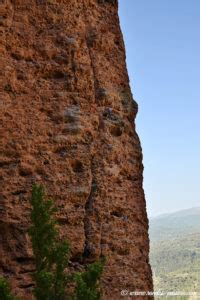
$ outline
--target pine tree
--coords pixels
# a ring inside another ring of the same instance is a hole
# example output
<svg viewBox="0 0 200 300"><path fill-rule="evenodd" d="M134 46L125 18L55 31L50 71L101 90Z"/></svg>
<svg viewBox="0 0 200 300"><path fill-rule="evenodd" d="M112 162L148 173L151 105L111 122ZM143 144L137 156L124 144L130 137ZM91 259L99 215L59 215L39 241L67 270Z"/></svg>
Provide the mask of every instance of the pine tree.
<svg viewBox="0 0 200 300"><path fill-rule="evenodd" d="M67 282L67 277L65 273L65 268L67 267L68 263L70 249L67 241L60 241L56 221L54 217L56 210L53 202L51 199L47 199L45 193L43 186L34 184L30 201L32 208L31 217L32 225L29 230L29 234L31 239L36 266L36 271L33 276L36 283L36 286L34 292L37 300L61 300L66 299L65 293L65 289Z"/></svg>
<svg viewBox="0 0 200 300"><path fill-rule="evenodd" d="M56 209L52 199L47 199L43 186L34 184L32 190L32 195L30 199L30 203L32 208L31 215L32 226L29 229L29 234L31 239L34 257L35 258L36 270L33 275L34 280L36 285L34 291L36 300L88 300L99 300L101 295L99 281L102 273L105 260L101 262L96 262L88 266L86 271L74 274L66 275L65 270L68 266L70 247L68 241L60 241L57 223L54 216ZM10 286L5 278L0 277L0 300L22 300L12 295ZM75 281L75 289L73 294L68 294L66 288L69 281Z"/></svg>
<svg viewBox="0 0 200 300"><path fill-rule="evenodd" d="M85 272L66 275L65 270L68 266L70 250L69 243L66 241L60 241L58 229L54 215L56 211L53 200L46 198L45 192L43 186L34 184L32 190L32 196L30 200L32 208L31 217L32 225L29 230L29 234L31 239L34 257L35 258L36 270L33 275L36 285L34 292L36 300L63 300L67 299L78 300L99 300L101 295L99 283L100 277L103 271L104 262L96 262L88 266L87 270ZM66 288L69 281L75 281L75 289L73 295L69 295Z"/></svg>

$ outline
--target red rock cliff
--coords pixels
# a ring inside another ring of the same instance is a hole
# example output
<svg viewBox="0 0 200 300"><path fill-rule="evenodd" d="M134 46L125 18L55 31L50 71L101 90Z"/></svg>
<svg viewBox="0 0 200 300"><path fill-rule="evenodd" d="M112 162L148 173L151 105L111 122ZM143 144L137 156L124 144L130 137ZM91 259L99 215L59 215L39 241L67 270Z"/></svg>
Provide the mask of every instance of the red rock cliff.
<svg viewBox="0 0 200 300"><path fill-rule="evenodd" d="M103 299L121 299L120 293L122 289L147 291L152 289L152 279L148 256L149 251L148 226L144 194L142 186L142 153L140 143L135 130L134 120L137 112L137 105L132 97L125 62L125 51L117 13L118 6L116 0L2 0L0 4L0 28L1 42L0 71L1 85L0 96L3 128L1 140L1 178L3 182L0 206L1 221L0 270L2 275L8 277L12 283L13 290L27 299L31 299L30 292L32 286L31 273L34 269L30 244L27 234L30 216L29 198L32 182L42 182L50 195L55 199L60 212L58 216L62 235L70 240L72 248L71 268L78 269L84 264L105 255L107 262L102 280L104 294Z"/></svg>

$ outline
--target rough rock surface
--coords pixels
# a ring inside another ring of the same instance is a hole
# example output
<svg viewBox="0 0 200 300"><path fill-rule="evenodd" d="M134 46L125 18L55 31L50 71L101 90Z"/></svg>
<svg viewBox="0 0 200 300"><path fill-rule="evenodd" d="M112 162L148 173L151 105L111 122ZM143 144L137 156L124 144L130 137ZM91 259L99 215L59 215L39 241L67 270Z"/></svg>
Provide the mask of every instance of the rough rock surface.
<svg viewBox="0 0 200 300"><path fill-rule="evenodd" d="M122 289L147 291L152 289L152 279L148 256L149 251L148 224L144 195L142 185L142 155L140 143L135 130L134 119L137 112L137 105L132 97L125 62L125 51L117 13L117 0L0 0L0 83L0 98L2 131L1 136L1 168L2 192L0 200L0 230L1 234L0 249L0 273L11 280L13 291L31 300L30 292L33 285L31 276L34 266L30 244L27 233L30 219L30 208L28 204L32 182L40 182L44 184L48 192L56 202L60 210L58 217L62 235L70 240L72 247L71 269L77 269L102 256L107 256L107 262L102 280L104 294L102 299L121 299L120 293Z"/></svg>

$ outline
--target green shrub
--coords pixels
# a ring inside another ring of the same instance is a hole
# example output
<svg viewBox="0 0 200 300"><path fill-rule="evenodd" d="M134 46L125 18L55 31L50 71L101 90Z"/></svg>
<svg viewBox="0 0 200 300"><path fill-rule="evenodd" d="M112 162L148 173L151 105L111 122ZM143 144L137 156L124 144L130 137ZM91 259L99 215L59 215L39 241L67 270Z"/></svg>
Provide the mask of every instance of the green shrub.
<svg viewBox="0 0 200 300"><path fill-rule="evenodd" d="M96 262L88 266L88 270L86 272L82 273L76 273L75 276L76 287L75 291L75 295L73 299L78 300L99 300L101 296L100 286L99 285L99 280L101 275L103 271L103 268L104 262Z"/></svg>
<svg viewBox="0 0 200 300"><path fill-rule="evenodd" d="M96 262L88 266L87 272L66 275L65 270L68 266L70 250L69 243L66 241L60 241L56 222L54 216L56 210L52 200L46 198L43 186L39 185L33 185L32 194L30 201L32 208L31 217L32 225L29 230L29 234L31 239L36 266L36 271L33 275L36 285L34 292L37 300L62 300L66 299L81 300L96 300L100 299L100 293L99 280L103 270L103 266L104 262ZM73 295L69 295L66 290L68 281L75 281L75 290Z"/></svg>
<svg viewBox="0 0 200 300"><path fill-rule="evenodd" d="M31 215L32 226L29 229L29 234L31 239L32 245L36 268L36 270L33 274L33 278L35 282L34 294L36 299L37 300L99 300L101 296L101 292L99 282L103 269L104 261L90 264L85 272L66 275L65 271L68 266L70 251L69 243L66 241L60 241L57 223L54 216L56 209L53 200L47 198L43 186L34 184L32 190L32 195L30 199L30 203L32 208ZM21 300L12 295L10 287L6 279L0 277L0 300ZM67 286L69 282L75 283L75 288L73 294L67 293Z"/></svg>
<svg viewBox="0 0 200 300"><path fill-rule="evenodd" d="M36 286L34 292L37 300L42 300L49 299L56 300L65 299L65 289L67 282L67 277L64 271L68 264L69 254L70 250L68 242L59 240L59 235L54 216L56 209L52 200L46 198L43 186L39 185L33 185L32 194L30 201L32 208L31 217L32 225L29 230L29 234L31 239L36 266L36 271L33 276L36 283Z"/></svg>
<svg viewBox="0 0 200 300"><path fill-rule="evenodd" d="M10 286L8 282L5 278L1 277L0 278L0 299L3 300L20 300L19 298L14 296L15 295L12 295Z"/></svg>

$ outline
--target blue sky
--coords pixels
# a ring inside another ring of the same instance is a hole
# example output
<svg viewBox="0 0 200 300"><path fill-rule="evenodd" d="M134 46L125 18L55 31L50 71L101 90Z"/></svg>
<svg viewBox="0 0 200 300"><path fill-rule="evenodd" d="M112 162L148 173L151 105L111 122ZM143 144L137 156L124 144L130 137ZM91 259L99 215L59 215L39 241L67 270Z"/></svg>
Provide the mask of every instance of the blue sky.
<svg viewBox="0 0 200 300"><path fill-rule="evenodd" d="M127 64L133 96L139 105L139 111L136 121L137 130L140 136L143 149L144 161L144 186L148 212L150 216L192 207L200 206L200 84L200 0L119 0L119 11L121 26L126 47Z"/></svg>

